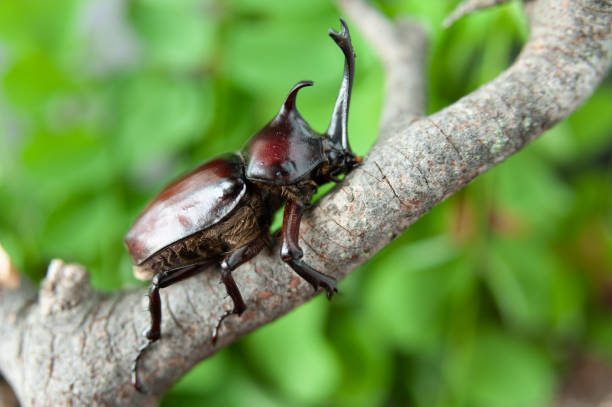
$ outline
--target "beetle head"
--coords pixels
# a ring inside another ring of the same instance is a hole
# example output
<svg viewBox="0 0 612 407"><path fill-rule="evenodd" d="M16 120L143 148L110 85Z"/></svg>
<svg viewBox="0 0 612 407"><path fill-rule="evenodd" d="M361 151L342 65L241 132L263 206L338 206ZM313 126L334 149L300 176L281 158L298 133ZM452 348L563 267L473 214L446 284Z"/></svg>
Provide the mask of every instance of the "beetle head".
<svg viewBox="0 0 612 407"><path fill-rule="evenodd" d="M329 34L343 52L345 60L343 77L328 129L323 136L314 131L301 116L296 107L296 96L300 89L314 84L310 81L303 81L296 84L290 91L275 118L249 140L242 154L246 159L246 178L250 180L277 185L289 185L310 176L316 182L337 181L336 176L347 172L362 160L355 156L350 147L347 134L347 120L354 73L354 54L348 29L344 21L340 19L342 26L341 32L330 30ZM323 164L320 171L312 172Z"/></svg>

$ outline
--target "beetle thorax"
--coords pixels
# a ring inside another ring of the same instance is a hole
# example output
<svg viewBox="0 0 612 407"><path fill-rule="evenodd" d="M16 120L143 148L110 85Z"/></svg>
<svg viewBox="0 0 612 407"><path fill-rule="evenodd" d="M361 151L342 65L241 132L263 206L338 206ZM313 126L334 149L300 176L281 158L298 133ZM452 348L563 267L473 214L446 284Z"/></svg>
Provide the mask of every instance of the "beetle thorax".
<svg viewBox="0 0 612 407"><path fill-rule="evenodd" d="M326 163L320 168L320 175L322 179L319 184L326 182L341 174L344 174L350 171L355 165L361 161L359 157L357 157L350 151L344 149L340 142L334 140L330 137L324 134L323 139L323 146Z"/></svg>

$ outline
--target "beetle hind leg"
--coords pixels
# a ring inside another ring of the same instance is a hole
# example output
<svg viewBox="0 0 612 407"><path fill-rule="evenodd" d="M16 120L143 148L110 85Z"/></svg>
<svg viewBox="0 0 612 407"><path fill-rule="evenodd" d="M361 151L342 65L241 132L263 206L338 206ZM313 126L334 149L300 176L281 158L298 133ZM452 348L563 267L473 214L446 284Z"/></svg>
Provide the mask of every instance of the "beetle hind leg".
<svg viewBox="0 0 612 407"><path fill-rule="evenodd" d="M264 232L252 241L238 248L225 257L221 263L221 277L226 289L228 295L232 298L233 306L232 310L225 311L219 319L216 326L213 331L212 338L213 345L217 341L220 328L223 321L228 317L233 314L241 315L246 309L246 305L238 288L232 276L232 271L258 254L266 244L267 232Z"/></svg>
<svg viewBox="0 0 612 407"><path fill-rule="evenodd" d="M155 275L152 280L148 293L149 303L149 310L151 317L151 323L150 327L144 334L148 341L138 349L138 353L133 361L131 369L132 381L133 386L140 392L144 393L145 391L139 379L137 371L139 361L151 344L158 340L161 336L161 300L159 292L160 289L197 274L205 269L212 262L201 262L179 267L164 271Z"/></svg>

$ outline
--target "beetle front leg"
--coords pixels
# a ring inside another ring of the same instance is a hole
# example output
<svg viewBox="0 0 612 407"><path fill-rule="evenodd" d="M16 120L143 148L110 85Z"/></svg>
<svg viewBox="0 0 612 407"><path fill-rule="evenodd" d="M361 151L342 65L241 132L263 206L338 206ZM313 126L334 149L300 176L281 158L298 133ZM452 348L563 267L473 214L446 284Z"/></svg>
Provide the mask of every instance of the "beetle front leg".
<svg viewBox="0 0 612 407"><path fill-rule="evenodd" d="M314 269L302 261L303 253L298 244L300 222L305 208L303 204L293 200L286 202L284 213L282 231L281 258L285 262L300 276L313 286L315 291L320 287L324 288L327 292L328 299L332 298L333 294L337 292L337 287L336 280Z"/></svg>

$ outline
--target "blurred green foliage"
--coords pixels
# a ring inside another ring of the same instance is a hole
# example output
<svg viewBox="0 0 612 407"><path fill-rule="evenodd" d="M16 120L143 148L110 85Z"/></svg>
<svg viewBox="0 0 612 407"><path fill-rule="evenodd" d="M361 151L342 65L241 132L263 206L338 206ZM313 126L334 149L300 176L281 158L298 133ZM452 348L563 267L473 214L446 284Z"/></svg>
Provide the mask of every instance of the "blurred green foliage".
<svg viewBox="0 0 612 407"><path fill-rule="evenodd" d="M163 405L270 406L364 406L387 405L440 406L537 406L551 401L575 349L583 348L612 360L611 276L612 264L612 80L608 79L581 109L540 139L440 205L339 286L341 293L331 303L319 298L241 340L195 368L164 398ZM273 117L288 89L298 80L311 79L317 84L300 95L300 110L316 129L325 129L336 96L343 60L325 31L338 26L339 13L328 0L273 1L269 0L9 0L0 2L0 239L20 268L34 279L41 278L51 257L87 264L95 287L104 291L136 285L121 238L145 203L172 178L216 154L239 149L246 139ZM526 23L517 2L473 15L442 31L441 22L457 1L380 0L375 4L389 16L410 15L425 24L432 39L429 60L429 111L437 111L489 80L512 63L527 35ZM382 69L356 28L352 29L358 62L350 122L351 141L356 151L365 154L374 141L382 98Z"/></svg>

